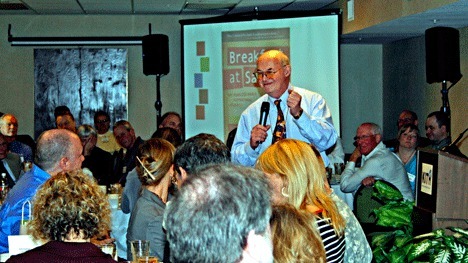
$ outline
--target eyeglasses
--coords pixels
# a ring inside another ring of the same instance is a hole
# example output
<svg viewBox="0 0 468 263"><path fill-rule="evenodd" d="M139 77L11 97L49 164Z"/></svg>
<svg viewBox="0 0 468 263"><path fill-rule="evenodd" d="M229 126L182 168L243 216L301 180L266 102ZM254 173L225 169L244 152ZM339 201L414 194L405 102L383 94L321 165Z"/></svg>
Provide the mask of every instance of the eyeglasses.
<svg viewBox="0 0 468 263"><path fill-rule="evenodd" d="M366 140L376 135L364 135L362 136L356 136L353 138L355 142L362 140Z"/></svg>
<svg viewBox="0 0 468 263"><path fill-rule="evenodd" d="M95 122L101 124L104 123L109 122L109 120L105 119L103 120L98 120Z"/></svg>
<svg viewBox="0 0 468 263"><path fill-rule="evenodd" d="M257 79L263 78L265 75L268 79L272 79L274 76L280 69L279 69L275 71L272 70L268 70L264 72L262 71L257 71L253 73L253 76Z"/></svg>

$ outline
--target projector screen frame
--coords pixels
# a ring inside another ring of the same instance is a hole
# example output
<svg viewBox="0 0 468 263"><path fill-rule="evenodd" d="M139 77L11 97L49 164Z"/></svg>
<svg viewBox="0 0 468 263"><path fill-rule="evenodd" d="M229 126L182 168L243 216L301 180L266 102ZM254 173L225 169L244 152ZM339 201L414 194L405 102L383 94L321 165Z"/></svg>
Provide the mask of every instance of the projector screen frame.
<svg viewBox="0 0 468 263"><path fill-rule="evenodd" d="M341 90L340 69L340 37L342 33L342 9L325 9L327 10L307 11L269 11L240 13L231 15L218 16L214 17L193 19L187 19L179 20L181 27L181 82L182 110L181 114L183 123L183 132L187 137L186 126L187 121L185 111L186 113L186 101L185 97L186 95L185 88L186 84L185 73L184 34L184 27L189 25L208 24L235 22L243 22L261 20L276 20L292 18L314 17L336 15L338 27L337 30L337 40L338 78L338 95L338 119L336 115L332 118L340 123L337 133L341 136L341 118L342 114L341 109L341 100L340 96ZM225 133L221 140L225 141L228 134Z"/></svg>

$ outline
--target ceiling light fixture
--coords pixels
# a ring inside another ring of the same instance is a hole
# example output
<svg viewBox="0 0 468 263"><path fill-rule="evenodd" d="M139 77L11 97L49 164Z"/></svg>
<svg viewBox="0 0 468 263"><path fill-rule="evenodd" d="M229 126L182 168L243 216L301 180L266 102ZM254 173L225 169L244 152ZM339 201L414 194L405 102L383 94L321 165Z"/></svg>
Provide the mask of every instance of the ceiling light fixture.
<svg viewBox="0 0 468 263"><path fill-rule="evenodd" d="M13 37L11 34L11 24L9 24L8 31L8 40L11 44L11 46L115 46L122 45L126 46L137 45L142 45L142 37L113 36L103 37Z"/></svg>

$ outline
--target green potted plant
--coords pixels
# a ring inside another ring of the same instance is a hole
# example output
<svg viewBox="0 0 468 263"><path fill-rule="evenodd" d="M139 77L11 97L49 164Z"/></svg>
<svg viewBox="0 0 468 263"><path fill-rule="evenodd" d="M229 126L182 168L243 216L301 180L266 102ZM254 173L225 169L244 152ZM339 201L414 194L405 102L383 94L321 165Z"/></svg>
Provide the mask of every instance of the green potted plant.
<svg viewBox="0 0 468 263"><path fill-rule="evenodd" d="M468 230L455 227L449 227L445 229L438 229L426 234L413 237L413 225L411 218L414 203L403 199L401 193L397 190L383 183L377 181L374 187L373 197L378 199L386 205L374 210L377 220L376 224L393 230L385 232L373 233L371 245L373 252L375 262L453 262L460 262L464 263L468 262Z"/></svg>

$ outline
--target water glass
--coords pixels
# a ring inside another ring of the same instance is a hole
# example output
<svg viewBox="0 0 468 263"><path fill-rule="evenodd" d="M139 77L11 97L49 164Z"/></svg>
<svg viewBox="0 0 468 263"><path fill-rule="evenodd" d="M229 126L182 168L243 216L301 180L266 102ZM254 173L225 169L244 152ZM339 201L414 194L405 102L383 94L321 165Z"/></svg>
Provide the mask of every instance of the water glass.
<svg viewBox="0 0 468 263"><path fill-rule="evenodd" d="M344 163L334 163L335 173L337 175L341 175L345 167Z"/></svg>
<svg viewBox="0 0 468 263"><path fill-rule="evenodd" d="M138 263L138 259L141 257L148 257L149 255L150 242L147 240L135 240L130 242L131 244L131 249L133 260L133 262Z"/></svg>

